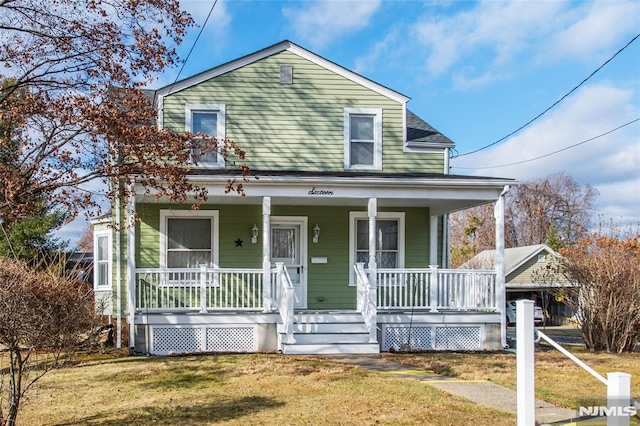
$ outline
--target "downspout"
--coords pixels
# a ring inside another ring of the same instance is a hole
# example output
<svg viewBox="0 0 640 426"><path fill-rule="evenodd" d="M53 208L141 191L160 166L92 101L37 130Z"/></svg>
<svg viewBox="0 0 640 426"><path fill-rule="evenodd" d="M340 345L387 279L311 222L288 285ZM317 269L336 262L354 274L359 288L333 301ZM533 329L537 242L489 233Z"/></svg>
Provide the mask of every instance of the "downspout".
<svg viewBox="0 0 640 426"><path fill-rule="evenodd" d="M449 242L450 237L449 228L449 217L448 212L442 215L443 221L442 249L441 268L450 268L449 259L449 249L450 251ZM450 148L444 148L444 173L445 175L449 174L449 170Z"/></svg>
<svg viewBox="0 0 640 426"><path fill-rule="evenodd" d="M495 231L496 247L495 267L496 275L496 290L497 288L496 301L497 307L500 314L501 342L503 348L507 347L506 326L506 317L505 313L506 305L506 294L505 271L504 258L505 250L504 217L504 199L505 195L509 190L509 184L505 186L494 206Z"/></svg>
<svg viewBox="0 0 640 426"><path fill-rule="evenodd" d="M116 348L121 350L122 344L122 316L121 314L122 310L121 291L122 279L121 266L122 268L121 259L121 215L120 192L119 190L115 201L116 219L116 224L115 228L116 232L115 238L116 238L116 310Z"/></svg>
<svg viewBox="0 0 640 426"><path fill-rule="evenodd" d="M135 277L135 267L136 263L135 254L135 191L133 180L129 188L129 198L127 208L127 217L132 223L128 223L127 232L127 270L128 276L127 285L127 296L129 335L129 345L130 353L133 353L135 346Z"/></svg>

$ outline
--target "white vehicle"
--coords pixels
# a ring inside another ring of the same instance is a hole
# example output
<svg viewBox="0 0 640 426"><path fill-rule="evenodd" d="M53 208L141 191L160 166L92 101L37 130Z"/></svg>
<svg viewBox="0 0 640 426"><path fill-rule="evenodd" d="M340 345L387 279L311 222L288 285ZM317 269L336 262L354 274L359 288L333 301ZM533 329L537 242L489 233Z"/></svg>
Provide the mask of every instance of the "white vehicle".
<svg viewBox="0 0 640 426"><path fill-rule="evenodd" d="M511 325L516 323L516 300L507 301L506 310L507 325ZM543 325L545 321L545 316L543 311L541 307L534 305L534 313L533 311L534 323L537 325Z"/></svg>

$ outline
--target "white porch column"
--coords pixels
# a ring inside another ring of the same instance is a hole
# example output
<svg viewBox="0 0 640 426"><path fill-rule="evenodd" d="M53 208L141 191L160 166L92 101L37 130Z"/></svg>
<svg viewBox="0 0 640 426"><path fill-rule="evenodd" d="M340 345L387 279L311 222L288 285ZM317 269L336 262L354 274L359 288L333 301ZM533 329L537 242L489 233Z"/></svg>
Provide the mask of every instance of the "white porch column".
<svg viewBox="0 0 640 426"><path fill-rule="evenodd" d="M264 312L270 312L272 309L272 298L276 295L272 295L271 270L271 243L270 239L271 235L270 231L271 201L271 197L263 197L262 210L262 232L263 274L263 308Z"/></svg>
<svg viewBox="0 0 640 426"><path fill-rule="evenodd" d="M439 265L438 258L438 216L430 215L429 240L429 265Z"/></svg>
<svg viewBox="0 0 640 426"><path fill-rule="evenodd" d="M504 198L509 189L507 184L498 199L494 205L495 233L496 253L495 260L496 282L496 301L498 312L500 312L501 318L500 324L501 328L501 341L502 347L507 347L506 326L506 318L505 314L506 304L506 293L505 272L504 257L505 253L504 224Z"/></svg>
<svg viewBox="0 0 640 426"><path fill-rule="evenodd" d="M127 206L127 286L127 307L128 311L127 319L129 327L129 347L132 352L135 345L135 284L136 274L135 267L136 263L135 256L135 241L136 237L135 224L135 196L133 193L133 183L129 188L129 198ZM150 337L146 336L147 340Z"/></svg>
<svg viewBox="0 0 640 426"><path fill-rule="evenodd" d="M376 253L377 249L376 238L376 228L377 206L377 198L370 198L368 202L369 235L369 258L368 267L370 271L370 276L369 278L371 286L377 288L377 270Z"/></svg>

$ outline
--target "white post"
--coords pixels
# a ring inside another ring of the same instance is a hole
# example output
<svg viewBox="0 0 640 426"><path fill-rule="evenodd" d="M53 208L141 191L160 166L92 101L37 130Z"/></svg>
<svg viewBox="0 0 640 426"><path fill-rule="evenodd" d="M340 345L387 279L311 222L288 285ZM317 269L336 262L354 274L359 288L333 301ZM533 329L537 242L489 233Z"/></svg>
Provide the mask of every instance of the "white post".
<svg viewBox="0 0 640 426"><path fill-rule="evenodd" d="M433 264L429 266L430 268L430 283L429 287L430 309L431 312L438 312L438 291L439 287L438 274L438 265L433 265Z"/></svg>
<svg viewBox="0 0 640 426"><path fill-rule="evenodd" d="M368 266L370 273L369 279L372 287L377 287L377 273L376 252L377 250L376 235L377 198L370 198L368 204L369 232L369 259Z"/></svg>
<svg viewBox="0 0 640 426"><path fill-rule="evenodd" d="M496 301L498 312L500 312L501 340L502 347L507 347L506 330L506 287L505 278L504 251L505 247L504 228L504 198L510 187L506 185L494 206L495 232L496 253L495 258L496 284Z"/></svg>
<svg viewBox="0 0 640 426"><path fill-rule="evenodd" d="M271 197L263 197L262 210L262 234L263 272L263 312L272 312L272 299L274 295L271 294L271 238L270 226L271 204Z"/></svg>
<svg viewBox="0 0 640 426"><path fill-rule="evenodd" d="M626 373L617 372L607 373L607 406L608 410L613 410L607 417L607 426L629 426L631 415L626 413L624 410L631 406L631 375Z"/></svg>
<svg viewBox="0 0 640 426"><path fill-rule="evenodd" d="M429 265L439 265L438 258L438 216L434 216L430 216L429 239Z"/></svg>
<svg viewBox="0 0 640 426"><path fill-rule="evenodd" d="M135 266L136 262L135 257L135 243L136 237L135 228L136 224L135 217L135 198L133 184L131 184L129 191L130 193L127 208L127 219L128 223L127 242L127 260L128 284L127 293L128 317L127 317L129 328L129 347L132 352L135 347L135 306L136 302L135 298L136 276Z"/></svg>
<svg viewBox="0 0 640 426"><path fill-rule="evenodd" d="M516 351L517 373L517 426L535 426L535 390L534 367L534 329L533 310L534 302L530 300L518 300L516 303L516 334L517 344Z"/></svg>
<svg viewBox="0 0 640 426"><path fill-rule="evenodd" d="M205 314L207 311L207 300L206 296L207 282L207 266L208 265L204 264L200 266L200 303L201 307L200 312Z"/></svg>

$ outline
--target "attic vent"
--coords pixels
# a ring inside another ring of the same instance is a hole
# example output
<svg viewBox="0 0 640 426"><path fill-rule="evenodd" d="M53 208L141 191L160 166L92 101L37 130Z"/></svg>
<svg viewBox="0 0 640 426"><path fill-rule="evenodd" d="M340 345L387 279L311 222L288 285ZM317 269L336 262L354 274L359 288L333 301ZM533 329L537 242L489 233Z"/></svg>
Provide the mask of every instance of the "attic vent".
<svg viewBox="0 0 640 426"><path fill-rule="evenodd" d="M280 65L280 83L285 84L292 84L293 82L293 69L292 65Z"/></svg>

